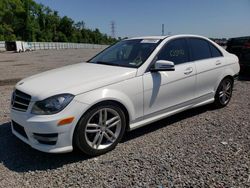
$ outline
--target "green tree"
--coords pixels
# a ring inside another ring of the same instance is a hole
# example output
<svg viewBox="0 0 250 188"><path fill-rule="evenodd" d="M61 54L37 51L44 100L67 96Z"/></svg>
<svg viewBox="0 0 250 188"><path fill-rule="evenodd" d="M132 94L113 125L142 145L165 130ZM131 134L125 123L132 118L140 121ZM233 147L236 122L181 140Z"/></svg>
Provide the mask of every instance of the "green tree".
<svg viewBox="0 0 250 188"><path fill-rule="evenodd" d="M66 42L73 42L105 44L110 44L117 41L117 40L100 32L99 29L92 30L85 27L85 21L80 21L76 23L70 18L66 16L62 17L59 16L57 11L53 10L48 7L41 4L37 4L34 0L0 0L0 40L4 40L9 41L14 40L37 41L44 41L51 42L49 41Z"/></svg>

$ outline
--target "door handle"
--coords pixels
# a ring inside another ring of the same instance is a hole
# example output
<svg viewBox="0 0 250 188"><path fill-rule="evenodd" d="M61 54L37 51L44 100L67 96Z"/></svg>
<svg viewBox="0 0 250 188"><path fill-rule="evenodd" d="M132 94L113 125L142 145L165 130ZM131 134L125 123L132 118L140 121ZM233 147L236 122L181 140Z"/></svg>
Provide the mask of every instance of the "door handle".
<svg viewBox="0 0 250 188"><path fill-rule="evenodd" d="M220 60L217 60L215 63L215 65L221 65L222 64Z"/></svg>
<svg viewBox="0 0 250 188"><path fill-rule="evenodd" d="M187 75L193 72L193 68L192 67L188 67L184 72L185 75Z"/></svg>

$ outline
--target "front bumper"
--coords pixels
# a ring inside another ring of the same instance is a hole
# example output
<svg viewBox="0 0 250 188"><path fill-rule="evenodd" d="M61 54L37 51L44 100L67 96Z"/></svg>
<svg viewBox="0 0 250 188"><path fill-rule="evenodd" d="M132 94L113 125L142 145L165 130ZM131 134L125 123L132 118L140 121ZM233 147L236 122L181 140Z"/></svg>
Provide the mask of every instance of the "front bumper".
<svg viewBox="0 0 250 188"><path fill-rule="evenodd" d="M72 151L73 149L72 143L74 130L77 123L88 106L87 105L74 100L65 108L65 109L57 114L51 115L32 115L29 108L27 112L22 112L11 109L12 131L13 134L24 142L31 146L33 148L43 152L52 153L63 153ZM70 116L74 116L74 122L61 126L57 125L60 120Z"/></svg>

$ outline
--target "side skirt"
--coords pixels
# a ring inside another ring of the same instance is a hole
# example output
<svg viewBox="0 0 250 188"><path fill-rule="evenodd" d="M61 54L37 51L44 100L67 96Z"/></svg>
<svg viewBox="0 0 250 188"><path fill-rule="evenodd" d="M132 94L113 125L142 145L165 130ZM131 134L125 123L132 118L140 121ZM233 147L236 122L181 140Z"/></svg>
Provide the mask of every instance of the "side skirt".
<svg viewBox="0 0 250 188"><path fill-rule="evenodd" d="M129 131L131 131L133 130L141 127L154 122L165 118L170 116L181 112L186 110L201 106L215 102L214 101L214 97L209 99L208 99L204 101L194 104L189 104L185 106L173 109L172 107L166 109L157 113L158 114L153 113L156 115L150 115L150 117L146 117L145 119L140 119L135 122L130 123L130 127Z"/></svg>

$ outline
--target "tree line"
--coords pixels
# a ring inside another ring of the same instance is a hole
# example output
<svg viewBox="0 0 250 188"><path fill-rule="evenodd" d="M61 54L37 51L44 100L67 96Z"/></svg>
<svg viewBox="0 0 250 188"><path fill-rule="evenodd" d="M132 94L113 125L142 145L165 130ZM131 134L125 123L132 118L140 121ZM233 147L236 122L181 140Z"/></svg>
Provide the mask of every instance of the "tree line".
<svg viewBox="0 0 250 188"><path fill-rule="evenodd" d="M65 42L84 43L107 44L111 44L117 41L117 39L111 37L106 34L101 33L96 27L95 31L85 27L85 21L75 22L70 18L66 16L63 17L59 16L58 12L46 6L37 3L32 0L0 0L0 41L15 41L15 40L47 42Z"/></svg>

